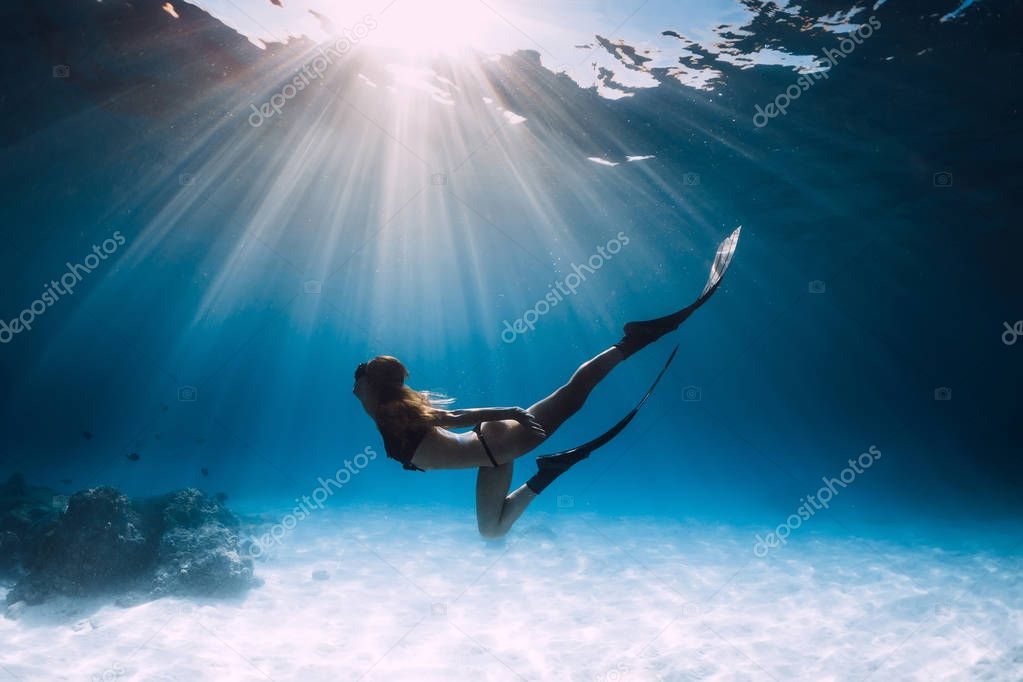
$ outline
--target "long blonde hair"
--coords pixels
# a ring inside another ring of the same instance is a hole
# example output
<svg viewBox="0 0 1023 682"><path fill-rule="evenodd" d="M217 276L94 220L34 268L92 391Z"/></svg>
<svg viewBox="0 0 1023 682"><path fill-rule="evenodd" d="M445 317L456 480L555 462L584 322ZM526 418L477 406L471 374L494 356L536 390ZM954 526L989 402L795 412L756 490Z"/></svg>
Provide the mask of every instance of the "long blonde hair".
<svg viewBox="0 0 1023 682"><path fill-rule="evenodd" d="M375 411L374 418L378 426L398 433L429 428L436 420L439 407L452 404L454 400L444 395L428 391L416 391L404 383L409 373L405 366L396 358L389 356L377 356L365 365L365 376L377 399L377 407Z"/></svg>

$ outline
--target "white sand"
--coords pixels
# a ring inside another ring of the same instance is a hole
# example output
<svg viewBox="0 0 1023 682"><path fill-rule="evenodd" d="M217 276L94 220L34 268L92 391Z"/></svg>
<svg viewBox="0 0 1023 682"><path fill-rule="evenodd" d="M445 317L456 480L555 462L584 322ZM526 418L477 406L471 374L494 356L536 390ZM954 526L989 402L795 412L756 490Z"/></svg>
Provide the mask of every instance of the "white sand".
<svg viewBox="0 0 1023 682"><path fill-rule="evenodd" d="M476 538L472 518L446 510L322 511L304 521L256 567L265 584L238 601L198 603L169 598L124 609L105 602L64 600L26 609L0 621L0 680L599 680L603 682L657 680L1017 680L1023 678L1023 587L1020 554L999 557L984 553L964 554L851 539L823 539L807 533L761 560L752 556L753 530L612 519L575 513L527 516L511 539L491 545ZM327 580L313 579L313 571L326 571Z"/></svg>

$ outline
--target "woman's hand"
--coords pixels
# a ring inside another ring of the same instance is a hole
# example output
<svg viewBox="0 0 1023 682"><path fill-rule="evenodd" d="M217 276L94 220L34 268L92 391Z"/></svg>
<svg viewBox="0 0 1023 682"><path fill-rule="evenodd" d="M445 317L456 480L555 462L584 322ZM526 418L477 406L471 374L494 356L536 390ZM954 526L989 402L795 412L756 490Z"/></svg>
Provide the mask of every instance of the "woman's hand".
<svg viewBox="0 0 1023 682"><path fill-rule="evenodd" d="M542 440L547 438L546 431L533 414L521 408L516 407L511 409L511 413L510 418L525 426L530 432Z"/></svg>

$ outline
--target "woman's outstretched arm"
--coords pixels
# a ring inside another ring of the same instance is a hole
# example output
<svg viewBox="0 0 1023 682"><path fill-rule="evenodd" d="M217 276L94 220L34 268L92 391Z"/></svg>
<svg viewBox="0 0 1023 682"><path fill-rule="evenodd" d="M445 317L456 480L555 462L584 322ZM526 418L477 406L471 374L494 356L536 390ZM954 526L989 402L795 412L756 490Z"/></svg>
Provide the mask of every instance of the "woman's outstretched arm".
<svg viewBox="0 0 1023 682"><path fill-rule="evenodd" d="M475 426L488 421L515 420L545 438L547 432L531 413L519 407L499 407L497 408L479 408L448 411L444 410L436 410L435 425L445 427L464 427Z"/></svg>
<svg viewBox="0 0 1023 682"><path fill-rule="evenodd" d="M435 424L439 426L453 427L457 428L475 426L487 421L497 421L514 418L515 411L519 408L503 407L495 407L493 408L482 408L451 410L436 410Z"/></svg>

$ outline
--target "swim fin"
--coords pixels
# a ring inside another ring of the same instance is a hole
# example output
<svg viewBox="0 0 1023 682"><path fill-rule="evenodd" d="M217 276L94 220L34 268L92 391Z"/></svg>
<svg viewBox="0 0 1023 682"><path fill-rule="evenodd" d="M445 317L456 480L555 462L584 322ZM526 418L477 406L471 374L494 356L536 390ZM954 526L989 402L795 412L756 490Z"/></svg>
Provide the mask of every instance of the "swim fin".
<svg viewBox="0 0 1023 682"><path fill-rule="evenodd" d="M625 325L623 338L616 345L626 358L675 329L697 309L704 304L717 289L733 257L741 229L739 225L718 247L708 280L702 293L694 303L672 314L651 320L631 322Z"/></svg>
<svg viewBox="0 0 1023 682"><path fill-rule="evenodd" d="M634 408L621 420L605 433L586 443L571 449L549 455L541 456L536 459L538 470L537 474L528 480L526 484L535 494L540 494L550 483L576 463L588 457L593 451L607 443L620 433L632 420L650 396L670 365L680 347L676 346L647 392Z"/></svg>

